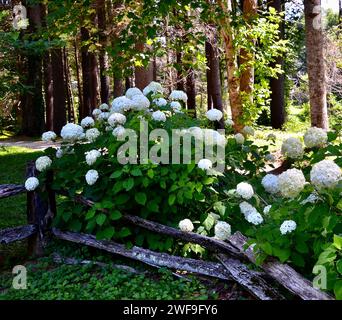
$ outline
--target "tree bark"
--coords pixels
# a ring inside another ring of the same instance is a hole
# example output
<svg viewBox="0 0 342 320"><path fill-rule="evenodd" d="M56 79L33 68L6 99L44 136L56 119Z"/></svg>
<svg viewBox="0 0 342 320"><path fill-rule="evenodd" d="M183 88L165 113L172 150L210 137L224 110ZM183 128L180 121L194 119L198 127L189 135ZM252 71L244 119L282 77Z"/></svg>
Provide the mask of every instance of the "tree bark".
<svg viewBox="0 0 342 320"><path fill-rule="evenodd" d="M118 77L114 77L114 97L118 97L123 95L124 91L123 81L122 79Z"/></svg>
<svg viewBox="0 0 342 320"><path fill-rule="evenodd" d="M77 81L78 97L78 106L79 116L81 115L84 109L83 99L81 83L80 69L79 65L79 61L77 43L77 39L75 39L74 42L74 50L75 64Z"/></svg>
<svg viewBox="0 0 342 320"><path fill-rule="evenodd" d="M101 99L101 103L109 103L109 93L110 79L107 73L108 71L108 55L106 51L107 42L106 29L106 22L107 24L106 13L105 0L97 0L97 12L98 20L99 36L99 40L101 47L99 53L100 80L101 87L100 92Z"/></svg>
<svg viewBox="0 0 342 320"><path fill-rule="evenodd" d="M140 89L143 90L149 83L153 81L153 76L154 72L153 61L150 61L149 65L145 68L146 67L136 67L135 70L135 86ZM142 52L146 49L143 43L139 43L135 45L138 52Z"/></svg>
<svg viewBox="0 0 342 320"><path fill-rule="evenodd" d="M25 85L30 88L22 97L22 126L21 130L23 134L30 136L38 136L45 130L44 110L42 74L42 56L39 54L30 53L32 54L26 54L26 76ZM29 22L29 26L28 30L29 34L34 34L39 26L41 26L41 6L37 5L27 6L25 1L23 4L26 5Z"/></svg>
<svg viewBox="0 0 342 320"><path fill-rule="evenodd" d="M177 49L176 56L176 86L177 90L181 90L183 91L185 90L184 86L184 82L182 68L182 53L178 50Z"/></svg>
<svg viewBox="0 0 342 320"><path fill-rule="evenodd" d="M52 49L51 54L52 73L53 79L53 129L58 135L62 128L66 123L66 95L64 73L63 55L61 47L56 49Z"/></svg>
<svg viewBox="0 0 342 320"><path fill-rule="evenodd" d="M52 71L51 58L50 51L47 51L44 55L43 72L44 70L44 90L45 94L46 116L46 128L49 132L49 130L53 130L53 84Z"/></svg>
<svg viewBox="0 0 342 320"><path fill-rule="evenodd" d="M195 73L193 68L191 67L190 66L187 70L186 83L186 91L188 98L187 104L188 110L193 110L193 116L196 116L196 90Z"/></svg>
<svg viewBox="0 0 342 320"><path fill-rule="evenodd" d="M64 46L63 51L63 63L64 67L65 87L66 96L67 108L67 116L68 122L74 122L75 120L74 107L74 102L70 81L71 77L70 76L70 72L68 60L68 56L66 48Z"/></svg>
<svg viewBox="0 0 342 320"><path fill-rule="evenodd" d="M329 126L328 119L327 102L326 71L324 57L324 39L321 18L321 0L304 0L305 24L306 43L307 65L309 80L310 101L311 113L311 125L328 130Z"/></svg>
<svg viewBox="0 0 342 320"><path fill-rule="evenodd" d="M271 122L272 128L277 129L281 129L285 122L285 74L278 74L277 78L270 78L270 86L271 94L270 98L271 100L270 104L271 118ZM269 4L269 6L274 8L279 13L283 11L283 0L272 0ZM282 40L284 37L284 32L285 24L283 20L279 25L280 37ZM284 66L284 61L283 57L278 57L275 63L279 65Z"/></svg>

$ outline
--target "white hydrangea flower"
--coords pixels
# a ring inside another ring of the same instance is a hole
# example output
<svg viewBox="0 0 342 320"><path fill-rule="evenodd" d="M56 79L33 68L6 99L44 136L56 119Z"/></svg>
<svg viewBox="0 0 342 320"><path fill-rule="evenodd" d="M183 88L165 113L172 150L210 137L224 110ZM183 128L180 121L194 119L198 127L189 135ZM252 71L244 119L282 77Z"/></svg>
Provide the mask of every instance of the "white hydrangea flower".
<svg viewBox="0 0 342 320"><path fill-rule="evenodd" d="M330 160L322 160L314 165L310 173L310 178L311 182L318 190L326 188L330 189L336 186L342 177L341 173L341 169L334 161Z"/></svg>
<svg viewBox="0 0 342 320"><path fill-rule="evenodd" d="M262 185L266 191L267 192L273 194L275 194L279 192L279 185L278 176L271 174L267 174L262 180Z"/></svg>
<svg viewBox="0 0 342 320"><path fill-rule="evenodd" d="M184 101L182 102L186 103L188 99L187 95L184 91L180 90L173 90L170 95L169 98L170 100L175 101Z"/></svg>
<svg viewBox="0 0 342 320"><path fill-rule="evenodd" d="M251 214L257 212L256 208L252 206L252 205L245 201L244 201L239 204L239 205L241 213L243 214L246 219Z"/></svg>
<svg viewBox="0 0 342 320"><path fill-rule="evenodd" d="M57 148L56 151L56 158L62 158L62 157L64 154L63 150L61 148Z"/></svg>
<svg viewBox="0 0 342 320"><path fill-rule="evenodd" d="M304 151L302 142L297 138L293 137L290 137L283 142L281 149L282 154L287 157L289 158L296 159L300 159L303 157Z"/></svg>
<svg viewBox="0 0 342 320"><path fill-rule="evenodd" d="M88 129L85 134L87 140L91 142L93 142L101 135L100 131L96 128L91 128L93 129Z"/></svg>
<svg viewBox="0 0 342 320"><path fill-rule="evenodd" d="M101 112L97 118L99 121L107 121L110 115L110 113L108 112Z"/></svg>
<svg viewBox="0 0 342 320"><path fill-rule="evenodd" d="M241 133L236 133L234 137L238 145L239 144L243 144L245 142L245 138L244 137Z"/></svg>
<svg viewBox="0 0 342 320"><path fill-rule="evenodd" d="M222 119L223 115L223 113L219 110L214 108L206 112L206 117L211 121L220 121Z"/></svg>
<svg viewBox="0 0 342 320"><path fill-rule="evenodd" d="M320 128L314 127L310 127L306 132L304 136L304 141L305 145L309 148L318 147L323 145L327 143L328 139L328 137L326 131Z"/></svg>
<svg viewBox="0 0 342 320"><path fill-rule="evenodd" d="M85 178L88 185L90 185L90 186L95 184L99 177L98 171L97 171L93 169L89 170L86 174Z"/></svg>
<svg viewBox="0 0 342 320"><path fill-rule="evenodd" d="M242 133L246 136L254 136L255 132L253 128L249 126L245 126L242 130Z"/></svg>
<svg viewBox="0 0 342 320"><path fill-rule="evenodd" d="M115 98L112 103L111 110L113 112L123 113L131 109L134 105L133 101L125 96L121 96Z"/></svg>
<svg viewBox="0 0 342 320"><path fill-rule="evenodd" d="M61 131L61 137L65 140L70 142L74 142L76 141L84 138L84 132L83 128L79 125L71 123L69 123L64 126L63 127Z"/></svg>
<svg viewBox="0 0 342 320"><path fill-rule="evenodd" d="M132 109L137 110L139 111L148 109L150 106L150 102L148 98L146 96L142 95L134 95L131 100L133 104L132 107Z"/></svg>
<svg viewBox="0 0 342 320"><path fill-rule="evenodd" d="M95 124L95 122L93 118L88 116L89 117L85 117L83 120L82 118L81 125L84 129L87 128L93 127Z"/></svg>
<svg viewBox="0 0 342 320"><path fill-rule="evenodd" d="M214 230L215 234L215 238L216 238L223 241L228 240L231 235L231 225L226 222L222 221L218 221L215 225Z"/></svg>
<svg viewBox="0 0 342 320"><path fill-rule="evenodd" d="M272 163L276 161L276 157L272 154L270 153L265 156L266 161L271 162Z"/></svg>
<svg viewBox="0 0 342 320"><path fill-rule="evenodd" d="M111 114L109 118L108 119L108 124L113 127L114 127L118 124L122 125L126 123L126 116L120 113L116 113L116 112L112 114Z"/></svg>
<svg viewBox="0 0 342 320"><path fill-rule="evenodd" d="M204 135L203 129L202 129L199 127L190 127L188 130L189 133L194 137L195 137L196 140L202 140Z"/></svg>
<svg viewBox="0 0 342 320"><path fill-rule="evenodd" d="M163 89L161 84L157 82L152 81L150 84L143 89L143 94L146 96L151 93L154 94L159 93L163 93Z"/></svg>
<svg viewBox="0 0 342 320"><path fill-rule="evenodd" d="M152 119L156 121L158 121L165 122L166 120L166 116L164 112L158 110L158 111L153 112L152 115Z"/></svg>
<svg viewBox="0 0 342 320"><path fill-rule="evenodd" d="M34 191L39 185L39 180L35 177L32 177L28 178L25 182L25 189L28 191Z"/></svg>
<svg viewBox="0 0 342 320"><path fill-rule="evenodd" d="M122 126L120 125L118 126L114 129L112 133L114 137L115 136L117 138L123 137L125 133L126 129Z"/></svg>
<svg viewBox="0 0 342 320"><path fill-rule="evenodd" d="M305 204L309 203L313 204L320 200L320 198L318 194L314 192L315 193L312 193L305 199L301 202L301 205L305 205Z"/></svg>
<svg viewBox="0 0 342 320"><path fill-rule="evenodd" d="M132 99L134 96L139 95L143 95L142 91L138 88L134 87L130 88L126 91L126 94L125 94L128 99Z"/></svg>
<svg viewBox="0 0 342 320"><path fill-rule="evenodd" d="M303 174L301 170L295 169L289 169L278 176L278 184L280 192L281 193L283 197L290 198L294 198L299 195L299 194L303 189L306 182Z"/></svg>
<svg viewBox="0 0 342 320"><path fill-rule="evenodd" d="M57 136L55 132L51 131L46 131L48 132L44 132L42 135L42 140L45 141L52 141L56 140Z"/></svg>
<svg viewBox="0 0 342 320"><path fill-rule="evenodd" d="M104 103L100 105L99 108L102 112L108 112L110 108L108 104Z"/></svg>
<svg viewBox="0 0 342 320"><path fill-rule="evenodd" d="M220 145L224 146L226 143L227 142L225 136L221 134L217 131L212 129L203 129L204 140L206 145Z"/></svg>
<svg viewBox="0 0 342 320"><path fill-rule="evenodd" d="M225 125L229 127L233 127L234 125L234 121L232 119L228 119L225 121Z"/></svg>
<svg viewBox="0 0 342 320"><path fill-rule="evenodd" d="M179 222L179 229L184 232L191 232L195 229L194 228L192 221L189 219L184 219Z"/></svg>
<svg viewBox="0 0 342 320"><path fill-rule="evenodd" d="M213 165L211 160L207 159L202 159L200 160L199 160L198 164L198 168L202 169L203 170L207 170L211 169Z"/></svg>
<svg viewBox="0 0 342 320"><path fill-rule="evenodd" d="M248 222L253 224L254 225L261 225L259 224L263 223L263 218L259 212L255 211L251 212L246 218L246 219Z"/></svg>
<svg viewBox="0 0 342 320"><path fill-rule="evenodd" d="M251 199L253 197L254 193L253 187L248 183L244 182L242 182L237 185L236 192L243 198L247 200Z"/></svg>
<svg viewBox="0 0 342 320"><path fill-rule="evenodd" d="M269 206L264 207L263 212L265 215L268 215L272 207L272 205L267 205Z"/></svg>
<svg viewBox="0 0 342 320"><path fill-rule="evenodd" d="M105 127L105 131L108 132L109 132L113 131L114 127L108 125L108 126Z"/></svg>
<svg viewBox="0 0 342 320"><path fill-rule="evenodd" d="M96 110L95 108L92 112L92 116L95 118L96 118L103 112L101 110L96 108Z"/></svg>
<svg viewBox="0 0 342 320"><path fill-rule="evenodd" d="M161 107L166 106L167 104L167 103L166 99L162 98L157 98L153 100L153 102L156 106Z"/></svg>
<svg viewBox="0 0 342 320"><path fill-rule="evenodd" d="M47 156L42 156L37 159L35 163L36 169L41 172L44 171L50 167L52 163L52 160Z"/></svg>
<svg viewBox="0 0 342 320"><path fill-rule="evenodd" d="M101 153L97 150L93 150L89 151L85 153L86 159L87 164L90 166L94 164L101 155Z"/></svg>
<svg viewBox="0 0 342 320"><path fill-rule="evenodd" d="M170 106L173 110L175 112L180 112L182 108L181 104L177 101L172 101L170 104Z"/></svg>
<svg viewBox="0 0 342 320"><path fill-rule="evenodd" d="M291 220L285 220L280 227L280 231L282 235L293 232L296 229L297 225L295 221Z"/></svg>

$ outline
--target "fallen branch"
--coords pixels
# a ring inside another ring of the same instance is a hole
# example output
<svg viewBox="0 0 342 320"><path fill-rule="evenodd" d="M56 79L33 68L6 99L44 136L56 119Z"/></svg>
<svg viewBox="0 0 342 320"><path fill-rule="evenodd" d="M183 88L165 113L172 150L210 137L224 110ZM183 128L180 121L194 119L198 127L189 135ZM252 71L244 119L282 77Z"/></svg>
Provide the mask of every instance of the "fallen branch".
<svg viewBox="0 0 342 320"><path fill-rule="evenodd" d="M213 262L180 257L171 255L164 253L159 253L146 249L134 246L132 249L128 249L123 245L110 241L96 240L95 236L86 234L81 234L70 232L64 232L57 229L53 229L53 234L60 239L86 245L100 249L129 258L143 262L150 265L185 271L192 273L213 277L223 280L234 280L258 298L267 300L280 299L283 297L274 290L262 279L258 273L250 270L246 267L238 260L230 258L231 266L229 262L223 266L222 264ZM262 288L251 285L251 278L258 283L262 284Z"/></svg>
<svg viewBox="0 0 342 320"><path fill-rule="evenodd" d="M24 186L22 185L8 184L4 184L6 185L0 185L0 199L1 199L17 195L18 194L26 192L26 190Z"/></svg>
<svg viewBox="0 0 342 320"><path fill-rule="evenodd" d="M2 230L0 230L0 244L8 244L17 241L25 239L30 237L37 232L37 229L35 225L27 225L23 226L15 227L11 228L7 228Z"/></svg>
<svg viewBox="0 0 342 320"><path fill-rule="evenodd" d="M287 264L283 264L278 261L274 259L271 259L262 265L261 264L261 268L274 279L291 292L305 300L334 300L331 296L319 290L314 288L311 282L303 277ZM252 262L255 263L255 256L253 252L250 248L244 251L244 245L246 244L247 238L240 233L241 232L237 232L230 237L229 241L235 246L245 253L246 257Z"/></svg>

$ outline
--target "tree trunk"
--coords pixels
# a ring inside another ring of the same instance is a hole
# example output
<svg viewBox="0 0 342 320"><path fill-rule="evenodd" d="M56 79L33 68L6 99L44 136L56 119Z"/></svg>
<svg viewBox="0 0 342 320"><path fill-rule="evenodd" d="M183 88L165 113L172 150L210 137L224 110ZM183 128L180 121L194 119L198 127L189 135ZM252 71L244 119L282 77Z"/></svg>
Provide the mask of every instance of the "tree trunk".
<svg viewBox="0 0 342 320"><path fill-rule="evenodd" d="M271 100L270 104L271 118L271 122L272 128L277 129L281 129L285 122L285 74L280 74L275 78L270 78L270 86L271 94L270 98ZM282 3L283 5L283 0L272 0L269 4L269 6L274 8L279 13L283 11ZM279 24L280 38L283 39L284 37L284 29L285 25L283 21ZM275 63L279 65L284 66L284 61L283 57L278 57Z"/></svg>
<svg viewBox="0 0 342 320"><path fill-rule="evenodd" d="M124 89L123 80L121 78L117 77L115 77L114 80L114 97L118 97L123 95L124 93Z"/></svg>
<svg viewBox="0 0 342 320"><path fill-rule="evenodd" d="M45 95L46 115L46 130L53 130L53 88L52 69L50 52L48 51L47 51L44 56L44 62L43 66L44 74L44 87Z"/></svg>
<svg viewBox="0 0 342 320"><path fill-rule="evenodd" d="M229 15L231 14L231 0L228 0L228 3L222 0L218 0L218 4L219 4L225 16L221 16L218 21L220 25L224 48L225 49L226 65L228 77L228 83L229 99L232 116L232 120L234 121L234 128L237 132L241 131L244 126L241 118L243 113L242 101L240 94L240 78L236 75L238 75L237 53L233 43L234 39L234 35L231 23L231 19Z"/></svg>
<svg viewBox="0 0 342 320"><path fill-rule="evenodd" d="M68 122L75 122L74 103L73 95L71 86L70 81L71 77L70 74L70 70L68 60L68 56L66 48L64 46L63 50L64 68L65 86L66 94L67 108L67 112Z"/></svg>
<svg viewBox="0 0 342 320"><path fill-rule="evenodd" d="M53 78L53 129L58 135L62 128L66 123L66 93L65 86L64 71L63 56L62 49L58 48L59 49L53 49L51 52L52 74Z"/></svg>
<svg viewBox="0 0 342 320"><path fill-rule="evenodd" d="M206 41L205 44L205 50L207 66L206 72L207 84L207 106L208 110L212 109L213 108L212 91L212 69L211 65L212 55L213 48L211 43L208 41Z"/></svg>
<svg viewBox="0 0 342 320"><path fill-rule="evenodd" d="M22 133L29 136L35 136L39 135L43 132L45 127L44 114L44 105L42 89L42 56L34 53L26 55L26 86L30 88L22 97ZM31 6L27 6L27 12L30 25L28 31L30 34L34 34L39 26L41 25L41 5L33 5Z"/></svg>
<svg viewBox="0 0 342 320"><path fill-rule="evenodd" d="M100 78L101 89L100 90L101 99L101 103L109 103L109 90L110 80L108 74L107 75L108 69L108 55L106 51L107 41L107 37L105 33L106 31L106 13L105 0L97 0L97 12L98 20L99 36L99 40L101 47L99 54Z"/></svg>
<svg viewBox="0 0 342 320"><path fill-rule="evenodd" d="M143 90L149 83L153 81L154 68L153 67L153 61L150 61L149 66L148 64L147 68L143 67L136 67L135 70L135 86L140 89ZM135 46L138 52L143 52L145 48L143 43L139 43Z"/></svg>
<svg viewBox="0 0 342 320"><path fill-rule="evenodd" d="M306 43L307 65L309 80L310 101L311 113L311 125L327 130L329 126L328 120L327 103L326 74L324 56L324 39L321 20L321 0L304 0L305 22Z"/></svg>
<svg viewBox="0 0 342 320"><path fill-rule="evenodd" d="M240 80L240 89L243 101L247 103L253 103L254 74L254 55L250 50L242 48L240 52L240 62L242 69ZM243 0L243 16L246 23L250 24L257 15L257 7L258 3L257 0ZM255 40L248 39L253 47Z"/></svg>
<svg viewBox="0 0 342 320"><path fill-rule="evenodd" d="M194 114L192 115L196 116L196 90L195 75L194 71L192 67L189 67L187 70L186 85L186 91L188 98L187 104L188 110L193 110L194 112Z"/></svg>
<svg viewBox="0 0 342 320"><path fill-rule="evenodd" d="M179 51L177 51L176 54L176 86L177 90L181 90L184 91L184 83L182 69L182 53Z"/></svg>
<svg viewBox="0 0 342 320"><path fill-rule="evenodd" d="M78 112L79 118L82 113L84 109L82 92L81 81L80 72L79 61L77 45L77 39L75 39L74 44L74 48L75 64L77 81L78 97Z"/></svg>

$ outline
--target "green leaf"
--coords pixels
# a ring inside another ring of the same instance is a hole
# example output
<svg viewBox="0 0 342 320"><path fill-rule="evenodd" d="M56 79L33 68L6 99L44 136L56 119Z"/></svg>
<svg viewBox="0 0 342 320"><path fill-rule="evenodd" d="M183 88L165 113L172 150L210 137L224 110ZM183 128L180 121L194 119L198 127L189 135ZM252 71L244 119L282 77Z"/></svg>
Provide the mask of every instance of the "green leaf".
<svg viewBox="0 0 342 320"><path fill-rule="evenodd" d="M111 179L115 179L120 177L122 174L123 173L122 170L118 170L114 172L113 172L110 177Z"/></svg>
<svg viewBox="0 0 342 320"><path fill-rule="evenodd" d="M175 202L176 198L176 195L174 194L170 194L168 199L168 203L171 207Z"/></svg>
<svg viewBox="0 0 342 320"><path fill-rule="evenodd" d="M309 249L305 242L301 241L302 242L297 242L296 245L296 249L299 253L303 253L304 254L309 252Z"/></svg>
<svg viewBox="0 0 342 320"><path fill-rule="evenodd" d="M140 168L135 168L130 172L131 174L131 175L136 177L138 176L142 176L142 170L141 172Z"/></svg>
<svg viewBox="0 0 342 320"><path fill-rule="evenodd" d="M114 211L110 213L110 219L114 221L120 219L122 216L121 212L117 210L114 210Z"/></svg>
<svg viewBox="0 0 342 320"><path fill-rule="evenodd" d="M85 217L86 220L88 220L94 217L96 210L92 209L90 209L87 213Z"/></svg>
<svg viewBox="0 0 342 320"><path fill-rule="evenodd" d="M207 218L203 221L203 225L207 231L210 231L215 224L215 220L213 216L210 214L208 214Z"/></svg>
<svg viewBox="0 0 342 320"><path fill-rule="evenodd" d="M114 236L115 232L115 231L114 227L110 226L106 228L97 232L96 235L96 239L100 240L105 239L110 239Z"/></svg>
<svg viewBox="0 0 342 320"><path fill-rule="evenodd" d="M101 213L97 215L96 218L96 223L101 226L103 225L107 218L107 216L105 214Z"/></svg>
<svg viewBox="0 0 342 320"><path fill-rule="evenodd" d="M342 237L338 235L334 235L334 241L333 243L335 247L339 250L342 250Z"/></svg>
<svg viewBox="0 0 342 320"><path fill-rule="evenodd" d="M126 191L128 191L132 189L134 185L134 179L132 178L130 178L128 179L123 182L123 187L124 187Z"/></svg>
<svg viewBox="0 0 342 320"><path fill-rule="evenodd" d="M124 204L129 200L130 196L127 194L120 194L120 195L114 198L114 200L115 204L119 205L123 205Z"/></svg>
<svg viewBox="0 0 342 320"><path fill-rule="evenodd" d="M261 249L267 254L270 255L272 255L272 246L269 242L265 242L265 243L260 244Z"/></svg>
<svg viewBox="0 0 342 320"><path fill-rule="evenodd" d="M78 220L75 219L71 221L69 225L69 228L73 231L78 232L80 231L82 227L82 223Z"/></svg>
<svg viewBox="0 0 342 320"><path fill-rule="evenodd" d="M145 193L143 192L139 192L135 194L135 199L137 203L141 205L145 205L147 200L147 197Z"/></svg>
<svg viewBox="0 0 342 320"><path fill-rule="evenodd" d="M287 261L291 254L291 250L289 249L283 249L275 247L273 247L273 255L274 255L279 258L279 260L283 263Z"/></svg>
<svg viewBox="0 0 342 320"><path fill-rule="evenodd" d="M342 274L342 259L340 259L336 264L337 271L341 274Z"/></svg>
<svg viewBox="0 0 342 320"><path fill-rule="evenodd" d="M150 168L147 172L147 176L151 179L153 179L154 175L154 171L151 169Z"/></svg>
<svg viewBox="0 0 342 320"><path fill-rule="evenodd" d="M128 236L131 235L131 231L126 227L124 227L119 231L118 236L121 238L123 238Z"/></svg>
<svg viewBox="0 0 342 320"><path fill-rule="evenodd" d="M337 300L342 300L342 280L339 280L335 283L334 288L334 292Z"/></svg>

